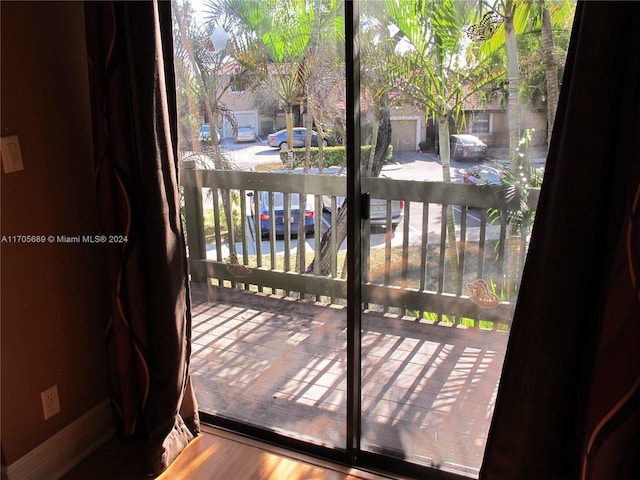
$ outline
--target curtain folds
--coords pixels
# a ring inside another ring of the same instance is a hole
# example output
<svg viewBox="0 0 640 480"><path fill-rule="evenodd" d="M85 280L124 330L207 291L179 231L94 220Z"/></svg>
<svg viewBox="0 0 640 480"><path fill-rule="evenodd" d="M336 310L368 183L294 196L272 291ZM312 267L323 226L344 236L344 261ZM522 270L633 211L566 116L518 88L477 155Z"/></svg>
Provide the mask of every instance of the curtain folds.
<svg viewBox="0 0 640 480"><path fill-rule="evenodd" d="M137 2L106 1L84 3L92 100L96 179L101 230L108 238L113 234L116 243L107 243L107 267L112 311L105 335L110 364L113 408L120 436L124 438L143 438L148 472L154 475L164 470L199 431L198 407L189 376L191 322L185 245L180 215L178 178L175 85L173 65L171 2Z"/></svg>
<svg viewBox="0 0 640 480"><path fill-rule="evenodd" d="M640 151L637 144L640 132L640 31L636 25L640 14L640 2L585 2L578 3L562 89L534 228L516 309L495 410L480 477L487 480L566 479L596 480L640 478L640 345L640 232Z"/></svg>

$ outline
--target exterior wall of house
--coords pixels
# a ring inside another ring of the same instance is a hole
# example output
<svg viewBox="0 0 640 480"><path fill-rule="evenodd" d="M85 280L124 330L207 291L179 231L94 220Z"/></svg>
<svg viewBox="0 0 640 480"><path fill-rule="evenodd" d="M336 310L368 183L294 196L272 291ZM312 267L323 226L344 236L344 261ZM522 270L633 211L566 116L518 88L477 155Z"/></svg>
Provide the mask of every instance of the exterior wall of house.
<svg viewBox="0 0 640 480"><path fill-rule="evenodd" d="M505 111L490 111L490 132L486 133L473 133L486 143L491 148L508 147L509 143L509 134L508 117ZM465 131L471 133L472 115L469 115L466 122L467 127Z"/></svg>
<svg viewBox="0 0 640 480"><path fill-rule="evenodd" d="M273 119L260 115L252 103L252 94L248 92L235 92L227 90L221 97L221 102L235 115L238 126L242 126L249 125L253 127L256 134L264 137L273 130L266 132L263 130L268 129L264 124L273 126ZM223 138L233 138L233 129L230 122L222 122L221 129Z"/></svg>
<svg viewBox="0 0 640 480"><path fill-rule="evenodd" d="M532 145L537 146L545 145L547 141L547 123L546 112L528 112L523 115L522 120L522 130L533 128L535 131L532 140Z"/></svg>
<svg viewBox="0 0 640 480"><path fill-rule="evenodd" d="M276 116L276 121L274 129L274 131L277 131L286 128L286 116L283 112L279 112Z"/></svg>
<svg viewBox="0 0 640 480"><path fill-rule="evenodd" d="M509 148L509 133L508 116L505 110L493 110L488 113L490 113L490 132L486 133L477 133L472 131L473 115L468 113L467 117L464 132L474 134L484 141L490 148ZM522 130L533 128L535 130L532 142L532 146L540 146L546 143L547 130L546 123L546 113L539 111L526 111L522 114L521 125Z"/></svg>
<svg viewBox="0 0 640 480"><path fill-rule="evenodd" d="M93 235L97 232L90 107L83 6L81 2L20 2L2 1L1 12L2 109L1 113L2 135L19 135L24 170L1 174L1 235L7 237L21 235ZM104 275L99 245L56 242L34 243L4 241L0 245L2 261L1 410L2 417L1 440L3 466L9 466L108 398L109 391L103 335L107 309L100 286ZM58 386L61 412L44 421L41 392L54 385Z"/></svg>

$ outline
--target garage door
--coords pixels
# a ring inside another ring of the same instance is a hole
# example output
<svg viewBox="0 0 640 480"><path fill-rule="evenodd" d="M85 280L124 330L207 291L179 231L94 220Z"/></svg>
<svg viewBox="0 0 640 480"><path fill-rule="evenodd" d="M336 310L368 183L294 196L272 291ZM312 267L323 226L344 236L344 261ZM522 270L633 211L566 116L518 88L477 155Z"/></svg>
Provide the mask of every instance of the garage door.
<svg viewBox="0 0 640 480"><path fill-rule="evenodd" d="M245 111L241 112L232 112L237 122L237 126L251 126L256 133L259 132L258 117L257 111ZM223 127L224 128L223 135L226 138L233 138L233 128L229 122L225 121Z"/></svg>
<svg viewBox="0 0 640 480"><path fill-rule="evenodd" d="M416 151L416 138L417 120L412 119L404 120L391 120L392 130L392 145L395 151Z"/></svg>

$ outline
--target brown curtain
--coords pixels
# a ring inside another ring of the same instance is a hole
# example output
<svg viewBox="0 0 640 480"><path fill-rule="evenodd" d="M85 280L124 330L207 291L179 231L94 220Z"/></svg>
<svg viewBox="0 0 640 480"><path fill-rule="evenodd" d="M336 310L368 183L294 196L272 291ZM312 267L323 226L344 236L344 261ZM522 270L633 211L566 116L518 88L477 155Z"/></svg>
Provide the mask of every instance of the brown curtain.
<svg viewBox="0 0 640 480"><path fill-rule="evenodd" d="M640 2L604 2L587 1L578 4L562 88L534 229L515 314L493 421L480 477L489 480L563 479L618 480L640 478L640 290L637 282L640 277L640 68Z"/></svg>
<svg viewBox="0 0 640 480"><path fill-rule="evenodd" d="M197 403L191 387L189 372L191 324L185 246L180 215L178 182L175 85L173 63L171 2L102 1L85 3L85 13L93 114L96 171L100 224L106 239L113 235L116 243L107 243L108 283L111 299L111 316L105 332L109 357L113 405L120 436L129 439L143 438L148 473L157 474L166 468L199 430Z"/></svg>

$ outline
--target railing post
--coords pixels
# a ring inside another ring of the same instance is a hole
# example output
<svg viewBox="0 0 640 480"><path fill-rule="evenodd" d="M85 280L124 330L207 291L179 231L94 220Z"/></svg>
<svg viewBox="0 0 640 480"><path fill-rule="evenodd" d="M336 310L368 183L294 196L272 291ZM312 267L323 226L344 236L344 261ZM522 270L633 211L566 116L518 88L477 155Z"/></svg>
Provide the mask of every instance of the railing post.
<svg viewBox="0 0 640 480"><path fill-rule="evenodd" d="M185 217L189 270L192 282L206 283L206 266L204 260L206 260L206 247L204 229L202 189L197 183L194 160L184 160L182 163L181 175L183 187L184 203L184 213Z"/></svg>

